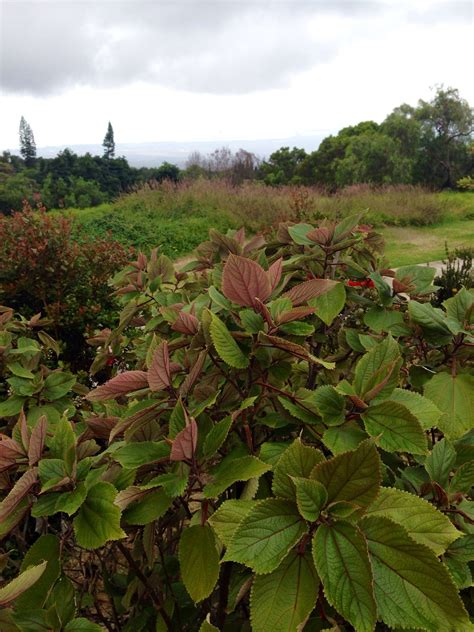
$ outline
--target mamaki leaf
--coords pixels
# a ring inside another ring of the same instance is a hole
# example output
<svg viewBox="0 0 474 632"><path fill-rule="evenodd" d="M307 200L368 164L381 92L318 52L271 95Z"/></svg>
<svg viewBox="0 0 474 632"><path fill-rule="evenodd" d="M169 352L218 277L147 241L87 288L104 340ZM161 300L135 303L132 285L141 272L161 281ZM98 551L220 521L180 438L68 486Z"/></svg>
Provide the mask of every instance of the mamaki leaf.
<svg viewBox="0 0 474 632"><path fill-rule="evenodd" d="M398 402L406 407L418 420L422 428L426 430L436 426L439 419L442 413L432 401L416 392L405 389L396 388L390 395L390 401Z"/></svg>
<svg viewBox="0 0 474 632"><path fill-rule="evenodd" d="M456 451L450 441L444 438L434 445L432 451L427 457L424 464L426 470L430 476L431 480L436 482L444 488L447 487L449 476L455 465L457 457Z"/></svg>
<svg viewBox="0 0 474 632"><path fill-rule="evenodd" d="M324 455L319 450L309 446L304 445L298 437L283 453L277 463L274 469L272 488L273 493L276 497L296 500L296 494L295 487L290 477L308 478L316 465L324 460Z"/></svg>
<svg viewBox="0 0 474 632"><path fill-rule="evenodd" d="M403 527L384 517L372 516L363 519L360 524L362 530L366 537L373 571L375 592L378 614L384 623L391 627L406 627L437 632L441 630L453 632L472 629L472 625L449 572L430 549L414 541Z"/></svg>
<svg viewBox="0 0 474 632"><path fill-rule="evenodd" d="M17 609L43 608L49 593L53 585L59 576L61 567L60 560L61 556L60 543L59 539L54 535L50 534L46 534L39 537L26 553L21 565L20 570L22 572L33 566L46 562L46 566L41 576L33 585L23 592L21 596L16 600L15 605Z"/></svg>
<svg viewBox="0 0 474 632"><path fill-rule="evenodd" d="M417 418L404 405L390 401L384 401L370 406L361 415L366 431L380 444L381 448L389 452L408 452L414 454L427 454L427 438Z"/></svg>
<svg viewBox="0 0 474 632"><path fill-rule="evenodd" d="M224 502L208 520L209 523L221 541L225 546L229 546L236 529L245 517L256 505L256 501L252 500L231 499Z"/></svg>
<svg viewBox="0 0 474 632"><path fill-rule="evenodd" d="M372 347L358 362L356 366L353 384L355 390L358 396L365 400L365 394L376 388L379 384L383 383L383 388L377 392L377 397L387 397L393 391L397 384L399 379L398 369L401 364L399 346L390 335L381 342Z"/></svg>
<svg viewBox="0 0 474 632"><path fill-rule="evenodd" d="M290 477L295 486L296 492L296 500L299 511L302 517L311 522L315 522L319 517L321 511L327 501L327 492L322 484L315 480L297 477Z"/></svg>
<svg viewBox="0 0 474 632"><path fill-rule="evenodd" d="M219 575L219 560L214 533L208 525L194 525L183 530L179 545L179 559L183 583L194 602L200 602L212 593Z"/></svg>
<svg viewBox="0 0 474 632"><path fill-rule="evenodd" d="M153 355L153 358L147 374L148 378L148 384L151 390L155 392L165 389L171 385L171 372L168 345L166 341L162 341L157 347Z"/></svg>
<svg viewBox="0 0 474 632"><path fill-rule="evenodd" d="M368 553L366 540L358 527L347 522L339 521L331 525L323 524L319 526L313 538L313 556L316 568L324 588L325 595L329 603L355 628L356 632L370 632L374 630L377 617L377 609L374 596L372 573Z"/></svg>
<svg viewBox="0 0 474 632"><path fill-rule="evenodd" d="M271 469L271 465L267 464L255 457L251 456L244 456L244 457L233 459L227 459L223 461L213 475L213 480L206 485L203 490L204 497L209 498L217 497L231 485L238 481L246 481L260 476Z"/></svg>
<svg viewBox="0 0 474 632"><path fill-rule="evenodd" d="M210 328L210 332L213 344L220 358L228 365L234 368L241 369L249 367L249 360L248 356L244 354L232 336L224 323L213 313Z"/></svg>
<svg viewBox="0 0 474 632"><path fill-rule="evenodd" d="M0 504L0 524L12 514L17 506L30 491L37 481L38 475L38 468L34 467L26 471L17 481L9 493L2 501Z"/></svg>
<svg viewBox="0 0 474 632"><path fill-rule="evenodd" d="M331 325L335 318L342 310L345 304L346 296L345 288L343 283L338 282L326 292L308 301L309 305L315 308L316 315L327 325Z"/></svg>
<svg viewBox="0 0 474 632"><path fill-rule="evenodd" d="M310 555L301 555L295 552L291 552L278 568L271 573L264 575L257 575L253 581L250 600L250 613L253 632L298 632L315 606L318 592L319 580Z"/></svg>
<svg viewBox="0 0 474 632"><path fill-rule="evenodd" d="M441 555L450 544L462 535L445 515L439 511L429 502L408 492L392 488L382 487L378 496L365 512L367 516L382 516L390 519L404 527L413 540L432 549L437 556Z"/></svg>
<svg viewBox="0 0 474 632"><path fill-rule="evenodd" d="M125 468L133 469L147 464L156 462L170 457L170 445L165 441L160 441L156 442L150 441L136 442L125 444L114 451L113 456L114 460L118 461Z"/></svg>
<svg viewBox="0 0 474 632"><path fill-rule="evenodd" d="M82 547L86 549L94 549L99 548L109 541L117 540L126 537L126 533L120 528L120 509L114 503L117 492L113 486L107 482L100 481L90 488L86 498L73 522L74 530L77 542Z"/></svg>
<svg viewBox="0 0 474 632"><path fill-rule="evenodd" d="M86 397L89 401L101 401L115 398L121 395L125 395L131 392L148 387L148 380L147 373L143 371L134 370L124 372L119 374L104 384L91 391Z"/></svg>
<svg viewBox="0 0 474 632"><path fill-rule="evenodd" d="M234 561L250 567L258 574L270 573L276 569L288 554L291 549L307 531L306 523L302 520L294 503L286 500L272 498L260 501L244 518L237 528L227 550L224 561Z"/></svg>
<svg viewBox="0 0 474 632"><path fill-rule="evenodd" d="M335 287L338 282L328 279L310 279L312 280L305 281L295 286L282 296L291 300L293 307L298 306L324 294L328 292Z"/></svg>
<svg viewBox="0 0 474 632"><path fill-rule="evenodd" d="M195 419L191 418L189 422L184 429L179 432L174 439L171 449L170 460L173 461L177 461L192 460L194 454L196 450L198 438L198 427Z"/></svg>
<svg viewBox="0 0 474 632"><path fill-rule="evenodd" d="M46 569L47 561L43 561L42 563L30 567L21 573L14 579L0 589L0 606L4 606L13 601L37 582Z"/></svg>
<svg viewBox="0 0 474 632"><path fill-rule="evenodd" d="M226 298L239 305L247 307L255 306L255 299L259 299L263 303L268 299L272 291L270 277L259 264L250 259L232 254L230 254L223 268L222 287L222 291Z"/></svg>
<svg viewBox="0 0 474 632"><path fill-rule="evenodd" d="M424 395L432 401L443 413L436 426L442 431L447 438L454 439L459 438L474 427L474 375L462 374L454 375L444 372L440 372L431 378L424 388Z"/></svg>

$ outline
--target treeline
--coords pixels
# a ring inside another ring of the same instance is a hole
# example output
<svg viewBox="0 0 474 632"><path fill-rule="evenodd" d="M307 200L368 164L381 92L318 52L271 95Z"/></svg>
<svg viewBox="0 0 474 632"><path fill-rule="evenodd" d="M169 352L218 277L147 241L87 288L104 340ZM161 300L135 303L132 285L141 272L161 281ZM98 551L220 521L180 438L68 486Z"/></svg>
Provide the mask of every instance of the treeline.
<svg viewBox="0 0 474 632"><path fill-rule="evenodd" d="M327 136L315 151L308 153L303 149L283 147L263 161L254 154L243 149L234 153L224 146L207 155L196 152L190 156L183 170L172 164L164 163L158 168L132 168L124 157L115 158L115 142L110 122L103 142L104 156L78 155L67 148L52 159L38 158L32 130L23 118L20 125L20 157L4 152L0 159L0 212L6 213L21 208L23 200L40 202L48 208L89 207L113 200L120 194L148 181L177 180L189 178L225 178L234 184L259 179L272 186L301 184L321 187L330 192L355 184L414 184L436 189L457 187L474 188L473 110L454 88L438 88L433 99L428 102L420 100L415 107L405 104L398 107L380 124L369 120L343 129L336 135Z"/></svg>

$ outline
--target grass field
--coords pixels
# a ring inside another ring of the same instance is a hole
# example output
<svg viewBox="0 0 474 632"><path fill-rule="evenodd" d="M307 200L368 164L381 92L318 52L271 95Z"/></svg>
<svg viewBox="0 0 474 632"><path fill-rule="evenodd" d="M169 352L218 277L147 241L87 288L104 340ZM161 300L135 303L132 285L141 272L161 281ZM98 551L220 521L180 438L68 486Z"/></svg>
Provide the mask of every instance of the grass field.
<svg viewBox="0 0 474 632"><path fill-rule="evenodd" d="M330 196L315 189L300 187L273 188L257 183L234 187L223 181L198 181L174 186L167 184L149 186L124 196L115 202L88 209L73 209L51 212L68 214L76 218L87 234L103 237L108 233L123 244L147 251L161 243L163 252L174 258L188 254L201 242L207 238L210 226L222 231L243 226L250 232L266 230L282 221L317 221L320 217L341 218L355 212L365 212L364 220L380 229L386 240L388 258L392 266L441 259L445 253L445 240L450 248L472 245L474 241L474 193L443 192L435 193L412 187L387 187L375 190L365 185L351 187L336 195Z"/></svg>

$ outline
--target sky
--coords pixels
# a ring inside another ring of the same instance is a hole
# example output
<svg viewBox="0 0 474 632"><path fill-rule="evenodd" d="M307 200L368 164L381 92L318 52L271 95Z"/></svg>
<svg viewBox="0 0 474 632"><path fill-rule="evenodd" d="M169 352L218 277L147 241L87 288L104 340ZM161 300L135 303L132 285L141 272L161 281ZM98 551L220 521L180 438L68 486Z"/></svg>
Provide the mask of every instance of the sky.
<svg viewBox="0 0 474 632"><path fill-rule="evenodd" d="M463 97L474 104L472 65L474 50L474 3L466 0L206 0L94 0L0 0L0 149L18 147L18 124L22 114L33 128L37 146L101 143L110 119L117 144L165 141L234 140L277 138L335 132L344 126L371 119L381 122L393 108L405 102L415 105L420 98L430 100L436 85L457 87Z"/></svg>

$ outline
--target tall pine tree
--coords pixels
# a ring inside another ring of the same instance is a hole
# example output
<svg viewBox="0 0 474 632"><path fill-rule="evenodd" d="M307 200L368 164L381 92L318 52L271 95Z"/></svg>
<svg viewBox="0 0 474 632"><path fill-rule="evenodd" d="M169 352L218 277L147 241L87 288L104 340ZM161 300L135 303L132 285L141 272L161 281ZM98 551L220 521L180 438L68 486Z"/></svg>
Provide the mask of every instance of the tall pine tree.
<svg viewBox="0 0 474 632"><path fill-rule="evenodd" d="M106 134L102 144L104 148L104 154L103 154L105 158L113 158L115 154L115 147L114 134L112 126L109 120Z"/></svg>
<svg viewBox="0 0 474 632"><path fill-rule="evenodd" d="M33 166L36 158L36 146L32 129L23 116L21 116L19 131L20 145L20 153L25 161L26 166Z"/></svg>

